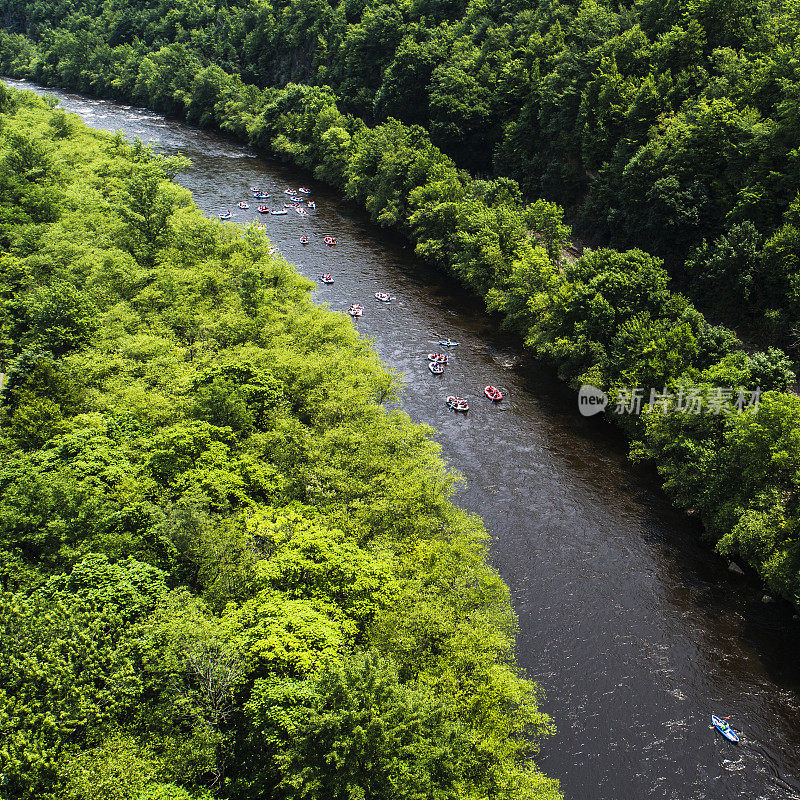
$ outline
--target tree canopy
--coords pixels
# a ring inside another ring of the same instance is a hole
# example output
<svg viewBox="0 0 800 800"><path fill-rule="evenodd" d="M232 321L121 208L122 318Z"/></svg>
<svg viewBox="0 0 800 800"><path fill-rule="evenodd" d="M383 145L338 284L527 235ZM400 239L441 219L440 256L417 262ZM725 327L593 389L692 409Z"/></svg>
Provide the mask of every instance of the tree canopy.
<svg viewBox="0 0 800 800"><path fill-rule="evenodd" d="M312 304L309 283L278 255L258 227L236 228L206 219L172 178L183 165L116 136L94 132L35 95L4 90L0 130L0 200L0 324L4 383L0 407L0 796L9 800L188 800L311 796L323 798L497 797L557 800L559 785L539 772L530 756L553 727L538 709L536 686L520 676L513 654L515 624L507 589L486 561L486 533L479 521L448 500L457 476L446 469L429 430L383 404L397 391L396 380L346 318Z"/></svg>

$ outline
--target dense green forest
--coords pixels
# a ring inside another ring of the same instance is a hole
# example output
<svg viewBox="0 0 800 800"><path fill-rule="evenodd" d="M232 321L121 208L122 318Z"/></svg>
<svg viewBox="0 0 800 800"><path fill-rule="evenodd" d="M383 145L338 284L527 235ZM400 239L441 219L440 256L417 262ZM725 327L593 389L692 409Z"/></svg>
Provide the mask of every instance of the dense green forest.
<svg viewBox="0 0 800 800"><path fill-rule="evenodd" d="M365 105L353 105L358 81L389 81L392 67L379 68L391 53L383 20L403 18L394 7L339 6L331 17L322 5L304 3L277 9L269 4L236 6L91 4L82 0L78 5L7 3L0 39L0 67L8 73L137 102L237 136L312 172L367 209L376 223L400 231L414 243L418 254L458 278L564 378L574 384L592 383L619 399L626 388L642 386L645 402L642 416L612 414L631 437L633 458L654 463L678 506L696 511L717 551L748 563L773 591L800 605L800 397L787 391L795 378L790 360L774 346L752 352L730 328L712 324L683 294L676 293L663 259L644 250L597 249L572 262L561 254L571 234L561 207L543 198L528 203L518 182L508 177L477 179L435 145L425 127L393 119L370 125ZM755 228L751 220L742 222L724 247L706 243L702 264L716 265L715 292L727 292L742 320L752 306L735 287L747 284L756 292L773 292L782 307L753 311L763 325L775 323L767 340L787 341L796 256L800 253L800 201L792 200L784 214L786 220L761 248L748 244L751 258L769 257L786 272L783 284L759 273L739 282L734 265L754 262L738 259L738 234ZM302 71L310 58L337 89L296 83L262 88L248 81L315 77ZM599 25L611 17L593 4L572 15L570 24ZM739 389L764 391L759 408L732 414ZM324 42L361 30L361 49L326 51ZM707 150L719 147L720 135L705 120L701 125ZM669 161L691 140L681 134L661 155ZM694 414L685 398L695 396L718 413ZM511 16L539 25L532 10L515 10ZM650 390L663 396L652 409L646 407ZM466 10L454 7L446 12L463 21ZM488 7L481 23L487 33L492 25ZM376 26L372 39L364 33L367 18ZM714 167L707 152L700 159L706 170ZM260 71L245 65L255 59L262 64ZM719 189L719 174L708 178Z"/></svg>
<svg viewBox="0 0 800 800"><path fill-rule="evenodd" d="M0 0L0 21L6 30L30 40L4 40L5 70L84 90L134 98L166 111L184 112L201 122L208 109L196 95L195 78L207 67L217 67L259 88L296 83L331 86L342 110L372 125L392 118L426 128L434 144L474 173L515 178L528 198L543 198L565 205L580 234L596 244L641 248L664 259L671 274L703 311L765 345L800 348L800 209L798 205L800 129L797 109L800 6L791 0L701 0L634 0L628 3L497 0L403 0L231 0L227 2L96 0Z"/></svg>
<svg viewBox="0 0 800 800"><path fill-rule="evenodd" d="M537 687L520 676L513 657L515 623L506 586L486 564L486 534L480 522L448 502L456 476L446 470L427 429L390 407L399 385L346 318L311 303L308 283L270 249L264 232L207 220L173 179L186 161L156 157L139 143L92 131L36 95L0 87L0 333L6 377L0 402L0 793L5 800L190 800L194 798L315 798L319 800L489 798L557 800L558 784L539 773L530 758L552 724L537 708Z"/></svg>

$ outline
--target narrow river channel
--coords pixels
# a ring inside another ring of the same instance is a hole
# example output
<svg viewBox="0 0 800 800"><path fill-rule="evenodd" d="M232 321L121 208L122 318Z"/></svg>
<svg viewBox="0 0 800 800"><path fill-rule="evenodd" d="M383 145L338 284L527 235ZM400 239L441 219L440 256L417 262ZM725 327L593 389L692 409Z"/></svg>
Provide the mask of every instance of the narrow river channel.
<svg viewBox="0 0 800 800"><path fill-rule="evenodd" d="M498 333L476 302L414 258L405 243L370 224L366 216L308 175L265 159L244 146L141 109L47 90L91 126L140 138L165 153L188 155L193 165L179 179L209 216L230 208L234 223L263 221L277 249L312 280L330 270L336 284L317 288L316 299L343 313L355 301L365 307L357 328L371 338L384 361L405 375L407 387L401 404L414 420L432 425L447 461L467 478L456 502L481 515L492 537L491 560L510 587L520 626L517 649L519 662L545 691L544 708L554 716L559 732L546 742L538 760L545 772L560 779L567 797L583 800L735 800L800 800L800 625L783 605L762 605L759 587L727 570L727 564L698 543L697 524L671 509L652 474L626 463L624 442L603 421L579 417L575 396L524 354L517 342ZM248 188L255 185L271 193L270 207L283 203L283 188L310 185L318 208L307 216L259 217ZM444 336L460 342L443 377L430 375L425 356ZM745 734L739 747L728 743L710 728L711 712L730 718ZM443 400L451 392L468 397L472 408L467 416L447 412ZM494 406L482 396L486 383L502 387L508 398ZM396 293L396 301L385 305L374 300L376 290ZM324 247L322 237L336 234L338 247ZM8 81L14 86L44 91L26 82ZM250 201L251 211L236 209L239 200ZM312 239L305 248L299 240L304 233Z"/></svg>

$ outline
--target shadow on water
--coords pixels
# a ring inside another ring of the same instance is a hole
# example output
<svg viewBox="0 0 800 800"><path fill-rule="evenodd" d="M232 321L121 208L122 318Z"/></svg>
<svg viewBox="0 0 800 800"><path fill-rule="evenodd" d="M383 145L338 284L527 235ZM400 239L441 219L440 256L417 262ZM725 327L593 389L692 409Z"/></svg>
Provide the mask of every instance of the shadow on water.
<svg viewBox="0 0 800 800"><path fill-rule="evenodd" d="M149 112L60 92L51 92L90 125L142 138L164 153L185 153L194 163L180 179L209 216L231 207L234 222L264 221L275 247L307 277L331 270L336 284L317 288L316 299L342 312L354 301L366 307L357 329L372 339L382 358L407 378L401 405L414 419L432 426L445 458L467 478L456 501L482 516L492 537L491 560L509 586L519 621L518 662L545 690L544 708L555 717L559 733L545 744L538 760L545 771L561 780L566 796L592 800L785 800L800 798L798 627L786 605L760 603L762 591L751 578L730 574L726 562L701 542L698 522L674 509L659 490L655 472L626 462L627 446L620 432L597 419L579 416L575 394L521 349L518 340L499 331L475 299L417 259L404 241L371 225L366 215L302 172L261 158L246 147ZM310 185L319 208L306 218L285 217L262 220L235 207L253 185L266 188L277 202L286 186ZM430 376L425 356L443 335L461 341L444 376ZM731 717L745 735L740 747L731 746L710 729L710 713ZM449 391L467 396L472 406L468 416L448 413L442 400ZM493 406L481 395L484 384L505 388L507 398ZM373 292L389 290L398 296L390 305L373 302ZM335 249L321 246L321 236L333 232L341 241ZM298 242L301 233L313 239L306 249Z"/></svg>

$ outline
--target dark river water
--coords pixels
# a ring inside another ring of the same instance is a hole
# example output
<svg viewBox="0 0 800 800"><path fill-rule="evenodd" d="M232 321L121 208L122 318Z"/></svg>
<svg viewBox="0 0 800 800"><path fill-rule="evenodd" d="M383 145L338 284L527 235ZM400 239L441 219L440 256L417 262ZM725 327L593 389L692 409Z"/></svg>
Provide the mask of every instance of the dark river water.
<svg viewBox="0 0 800 800"><path fill-rule="evenodd" d="M517 342L501 334L472 298L419 262L401 241L369 223L365 215L304 173L264 159L246 147L143 110L55 91L63 107L94 127L138 137L165 153L185 153L193 166L178 179L210 216L230 207L236 224L262 220L276 248L307 277L330 271L336 284L317 288L316 299L343 313L354 301L365 307L357 328L372 339L383 360L406 376L403 406L413 419L434 426L445 457L467 480L456 501L482 517L492 537L491 560L510 587L519 622L518 660L545 691L544 708L554 717L559 733L547 741L537 761L547 773L560 779L567 797L585 800L636 800L643 798L746 800L800 799L800 634L789 609L761 603L762 590L746 579L730 573L725 562L699 543L696 523L671 509L652 474L626 463L624 442L603 421L578 415L576 396L524 354ZM270 207L282 204L284 187L311 186L318 208L308 216L258 217L248 189L256 185L271 193ZM444 376L430 375L425 356L447 335L460 343ZM710 728L710 713L726 716L744 733L741 745L731 745ZM467 416L448 413L442 401L451 392L468 397L472 408ZM508 398L493 406L481 393L487 383L503 388ZM396 300L387 306L374 300L376 290L396 293ZM324 247L322 236L336 234L338 247ZM251 203L250 212L235 208L240 199ZM312 238L305 248L299 240L304 233Z"/></svg>

